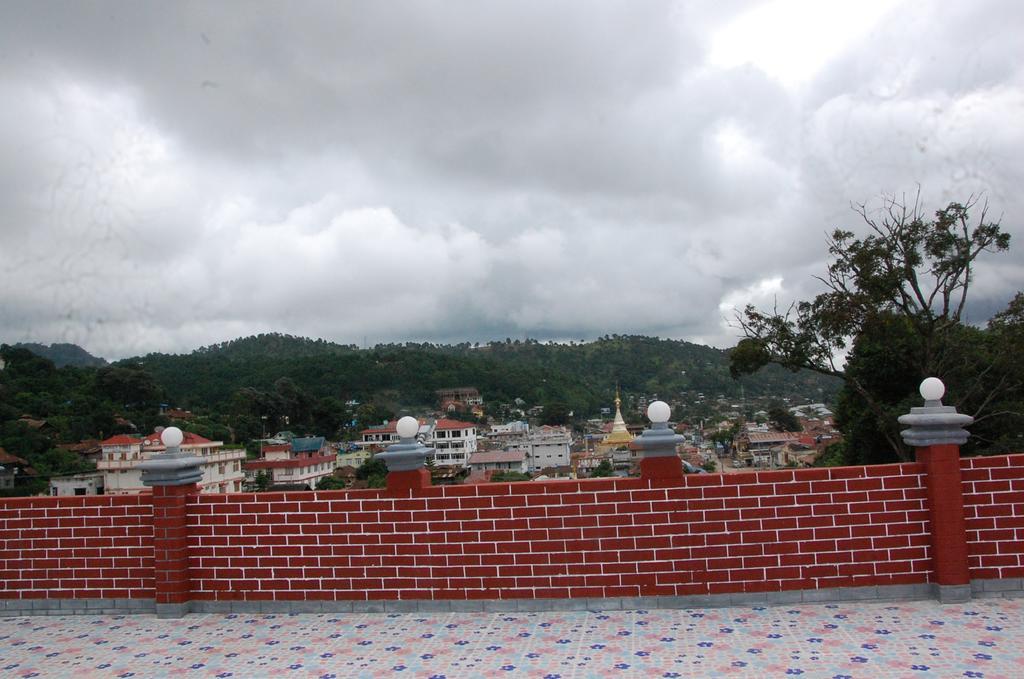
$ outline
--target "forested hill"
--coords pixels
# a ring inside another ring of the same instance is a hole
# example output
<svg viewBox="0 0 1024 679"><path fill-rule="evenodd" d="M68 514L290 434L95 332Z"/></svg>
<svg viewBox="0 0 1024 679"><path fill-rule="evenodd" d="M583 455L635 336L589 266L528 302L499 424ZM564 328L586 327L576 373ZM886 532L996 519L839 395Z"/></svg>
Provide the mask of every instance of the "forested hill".
<svg viewBox="0 0 1024 679"><path fill-rule="evenodd" d="M182 407L206 407L228 402L239 388L271 391L279 379L286 376L313 398L333 397L368 401L385 393L389 400L412 406L433 404L435 389L457 386L475 386L488 402L521 399L531 404L561 401L579 412L590 413L607 404L617 383L624 391L677 399L683 391L732 396L743 390L748 397L766 395L816 400L830 397L838 390L838 382L809 372L793 373L773 367L735 382L729 375L727 352L686 342L638 336L609 336L589 343L543 344L533 340L450 345L417 344L379 345L369 350L318 340L269 333L206 347L185 355L152 354L122 361L121 365L143 368L153 376L169 402Z"/></svg>
<svg viewBox="0 0 1024 679"><path fill-rule="evenodd" d="M27 349L38 356L51 360L57 368L66 366L81 367L101 367L107 365L107 360L92 355L87 351L78 345L66 343L56 343L49 345L34 343L16 343L13 347Z"/></svg>

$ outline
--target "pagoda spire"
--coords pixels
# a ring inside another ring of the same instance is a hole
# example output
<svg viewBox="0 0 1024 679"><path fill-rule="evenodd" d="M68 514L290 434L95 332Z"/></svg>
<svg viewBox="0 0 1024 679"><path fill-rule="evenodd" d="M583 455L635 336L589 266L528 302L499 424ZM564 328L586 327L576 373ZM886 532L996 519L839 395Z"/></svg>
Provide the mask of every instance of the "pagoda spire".
<svg viewBox="0 0 1024 679"><path fill-rule="evenodd" d="M615 398L616 412L611 431L602 443L607 444L628 444L633 440L633 436L629 433L625 422L621 412L621 399L618 385L616 385L616 394Z"/></svg>

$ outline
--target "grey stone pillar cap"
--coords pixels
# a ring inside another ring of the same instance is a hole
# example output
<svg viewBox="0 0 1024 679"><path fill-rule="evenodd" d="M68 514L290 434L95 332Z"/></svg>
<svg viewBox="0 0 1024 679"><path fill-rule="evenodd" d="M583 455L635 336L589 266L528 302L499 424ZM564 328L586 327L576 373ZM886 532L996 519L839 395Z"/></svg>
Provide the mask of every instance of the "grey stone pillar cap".
<svg viewBox="0 0 1024 679"><path fill-rule="evenodd" d="M661 401L654 401L648 408L648 416L652 423L651 427L644 430L640 436L633 441L641 450L643 458L670 457L678 457L676 450L677 444L685 440L683 436L677 434L667 425L670 412L668 405Z"/></svg>
<svg viewBox="0 0 1024 679"><path fill-rule="evenodd" d="M416 430L413 425L418 429L418 421L411 417L403 417L396 428L402 439L397 443L390 445L385 451L378 453L373 457L384 461L389 472L412 471L423 468L427 457L433 453L434 449L425 447L415 438Z"/></svg>
<svg viewBox="0 0 1024 679"><path fill-rule="evenodd" d="M928 378L921 384L921 393L925 401L924 407L911 407L911 412L898 418L899 423L910 427L901 431L901 436L906 444L913 447L925 447L935 445L962 445L967 442L970 435L964 427L973 423L973 418L969 415L958 413L955 407L942 405L941 397L944 393L944 386L937 378Z"/></svg>
<svg viewBox="0 0 1024 679"><path fill-rule="evenodd" d="M204 459L180 452L180 445L185 435L176 427L168 427L160 431L160 438L166 447L166 451L142 462L138 466L142 473L141 480L145 486L174 486L198 483L203 477L202 465Z"/></svg>

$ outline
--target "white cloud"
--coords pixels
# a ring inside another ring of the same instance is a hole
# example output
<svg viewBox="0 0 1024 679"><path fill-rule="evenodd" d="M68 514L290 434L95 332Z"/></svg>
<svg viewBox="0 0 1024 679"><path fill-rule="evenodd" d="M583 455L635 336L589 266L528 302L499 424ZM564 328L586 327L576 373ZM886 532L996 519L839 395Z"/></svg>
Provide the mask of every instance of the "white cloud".
<svg viewBox="0 0 1024 679"><path fill-rule="evenodd" d="M517 336L576 338L633 331L732 345L737 333L722 322L726 307L811 297L825 268L825 232L859 225L848 203L921 187L929 208L983 190L1017 239L1021 238L1024 93L1019 7L1013 2L843 4L780 0L749 8L743 3L540 3L452 6L311 4L301 13L273 6L242 14L233 5L122 5L98 13L88 5L20 4L0 8L0 274L0 340L75 341L107 357L196 346L254 332L282 331L343 341L480 340ZM1020 283L1017 245L977 274L978 310L996 309Z"/></svg>

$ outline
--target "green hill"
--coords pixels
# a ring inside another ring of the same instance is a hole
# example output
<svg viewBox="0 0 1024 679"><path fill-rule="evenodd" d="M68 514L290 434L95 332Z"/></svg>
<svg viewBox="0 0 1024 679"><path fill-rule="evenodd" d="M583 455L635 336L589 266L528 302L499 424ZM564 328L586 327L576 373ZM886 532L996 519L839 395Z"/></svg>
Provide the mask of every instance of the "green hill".
<svg viewBox="0 0 1024 679"><path fill-rule="evenodd" d="M453 386L475 386L489 403L522 399L530 404L561 401L580 413L591 413L609 402L616 383L626 392L675 400L700 393L712 396L772 396L819 400L832 396L839 382L807 372L795 373L770 368L737 381L728 376L728 352L687 342L638 336L609 336L589 343L543 344L533 340L496 342L480 345L391 344L364 350L320 340L270 334L234 340L181 355L151 354L122 362L143 367L162 386L169 401L187 408L228 402L238 389L271 390L279 378L287 377L314 398L332 397L370 401L385 391L409 406L433 404L435 390Z"/></svg>
<svg viewBox="0 0 1024 679"><path fill-rule="evenodd" d="M108 364L105 359L91 355L88 351L77 345L68 343L56 343L49 345L37 343L17 343L13 347L26 349L37 355L53 362L57 368L66 366L81 367L101 367Z"/></svg>

